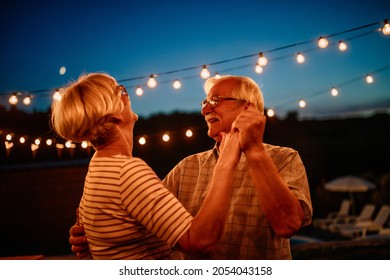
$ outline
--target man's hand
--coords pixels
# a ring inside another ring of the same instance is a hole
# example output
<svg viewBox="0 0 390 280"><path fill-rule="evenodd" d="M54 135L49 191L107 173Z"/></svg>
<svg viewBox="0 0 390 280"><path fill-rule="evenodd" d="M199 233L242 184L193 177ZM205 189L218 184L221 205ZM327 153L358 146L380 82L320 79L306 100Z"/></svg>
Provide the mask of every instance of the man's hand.
<svg viewBox="0 0 390 280"><path fill-rule="evenodd" d="M263 136L265 128L266 121L266 117L252 105L250 103L247 108L238 115L237 119L233 122L232 127L232 131L238 131L239 133L240 147L245 154L247 150L254 149L263 149Z"/></svg>
<svg viewBox="0 0 390 280"><path fill-rule="evenodd" d="M73 253L75 253L78 258L85 258L90 256L89 245L85 234L84 227L76 224L72 226L69 232L70 234L69 242L72 246L71 249Z"/></svg>

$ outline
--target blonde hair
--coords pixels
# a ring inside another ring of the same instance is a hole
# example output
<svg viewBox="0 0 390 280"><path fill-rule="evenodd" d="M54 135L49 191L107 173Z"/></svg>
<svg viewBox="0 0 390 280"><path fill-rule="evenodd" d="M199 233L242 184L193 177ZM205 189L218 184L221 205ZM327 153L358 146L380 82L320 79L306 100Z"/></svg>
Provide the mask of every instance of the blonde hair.
<svg viewBox="0 0 390 280"><path fill-rule="evenodd" d="M51 123L57 134L64 138L75 142L88 141L95 146L100 146L109 143L113 137L115 125L119 121L114 117L121 113L124 107L121 101L121 92L115 79L107 74L99 73L82 74L76 82L71 83L70 85L62 90L61 101L53 101L52 108Z"/></svg>
<svg viewBox="0 0 390 280"><path fill-rule="evenodd" d="M209 91L216 85L222 82L227 81L234 81L234 86L232 89L232 93L235 98L241 99L246 101L254 105L260 112L264 113L264 101L262 93L259 87L255 81L248 77L240 76L225 75L219 78L212 77L207 80L204 85L204 89L207 96Z"/></svg>

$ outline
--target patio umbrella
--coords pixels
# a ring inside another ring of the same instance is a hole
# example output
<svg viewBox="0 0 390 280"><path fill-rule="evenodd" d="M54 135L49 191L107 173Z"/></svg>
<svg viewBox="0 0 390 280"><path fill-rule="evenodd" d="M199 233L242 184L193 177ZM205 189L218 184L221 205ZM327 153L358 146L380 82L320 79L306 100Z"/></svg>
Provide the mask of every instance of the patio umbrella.
<svg viewBox="0 0 390 280"><path fill-rule="evenodd" d="M348 192L350 196L350 199L352 204L353 214L355 214L355 206L353 197L353 193L358 192L366 192L375 189L376 186L371 182L363 178L356 176L350 175L345 176L339 177L325 184L325 190L331 191L334 192Z"/></svg>

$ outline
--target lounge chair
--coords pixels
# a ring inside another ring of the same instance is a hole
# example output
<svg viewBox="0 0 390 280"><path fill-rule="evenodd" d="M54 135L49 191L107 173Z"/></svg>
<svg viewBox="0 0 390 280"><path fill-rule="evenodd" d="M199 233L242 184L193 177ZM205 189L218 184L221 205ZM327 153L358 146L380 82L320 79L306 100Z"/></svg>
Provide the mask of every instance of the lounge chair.
<svg viewBox="0 0 390 280"><path fill-rule="evenodd" d="M324 218L314 219L313 222L313 226L318 228L322 228L322 227L335 222L338 219L343 217L347 217L349 215L349 211L351 206L351 201L346 199L341 201L340 207L338 211L331 212Z"/></svg>
<svg viewBox="0 0 390 280"><path fill-rule="evenodd" d="M382 229L387 221L390 215L390 205L383 205L380 209L376 216L374 220L365 221L359 222L354 223L356 224L348 224L339 227L339 234L345 237L354 238L358 237L359 238L364 238L368 233L373 232L378 232Z"/></svg>
<svg viewBox="0 0 390 280"><path fill-rule="evenodd" d="M323 226L322 228L328 230L332 232L338 232L341 226L342 227L348 225L350 226L356 224L357 222L361 222L368 221L372 220L372 215L374 214L375 208L376 208L374 204L366 204L363 208L358 216L348 216L336 219L335 220L334 222Z"/></svg>

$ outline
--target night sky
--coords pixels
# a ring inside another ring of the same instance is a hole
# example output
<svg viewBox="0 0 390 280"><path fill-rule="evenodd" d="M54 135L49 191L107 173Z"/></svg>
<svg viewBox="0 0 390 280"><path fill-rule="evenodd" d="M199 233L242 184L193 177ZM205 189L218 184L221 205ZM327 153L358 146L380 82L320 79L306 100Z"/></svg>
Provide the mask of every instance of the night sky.
<svg viewBox="0 0 390 280"><path fill-rule="evenodd" d="M244 75L252 78L260 85L264 95L266 108L274 108L277 115L283 116L289 111L298 110L301 117L308 118L344 117L353 114L366 114L390 109L390 35L386 36L377 30L386 18L390 19L390 1L381 0L365 1L257 1L253 0L231 1L72 1L32 1L4 0L0 5L0 104L8 107L8 96L14 92L32 93L33 98L30 107L18 103L18 109L46 111L50 106L52 92L85 72L105 72L112 75L128 88L134 109L140 116L146 117L159 113L169 113L173 111L194 112L200 109L199 103L204 97L202 86L205 81L198 76L203 64L207 66L213 76L217 72L221 74ZM264 52L269 61L260 75L254 72L258 52ZM319 37L339 33L329 39L329 46L325 49L319 49L315 42ZM152 74L162 74L157 76L158 85L154 90L146 87L147 77ZM341 40L345 40L350 48L345 52L338 51L337 43ZM298 64L294 57L297 52L305 53L306 63ZM367 84L364 80L365 75L374 72L374 84ZM174 90L171 83L178 78L182 83L181 89ZM135 89L138 84L144 88L143 96L136 96ZM332 98L329 90L334 86L338 87L339 95ZM302 97L308 105L302 109L297 104ZM349 32L345 31L378 22L374 25ZM64 75L59 74L61 66L67 67Z"/></svg>

